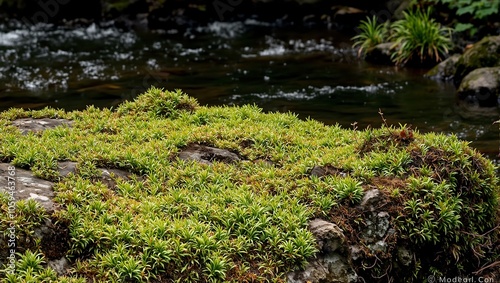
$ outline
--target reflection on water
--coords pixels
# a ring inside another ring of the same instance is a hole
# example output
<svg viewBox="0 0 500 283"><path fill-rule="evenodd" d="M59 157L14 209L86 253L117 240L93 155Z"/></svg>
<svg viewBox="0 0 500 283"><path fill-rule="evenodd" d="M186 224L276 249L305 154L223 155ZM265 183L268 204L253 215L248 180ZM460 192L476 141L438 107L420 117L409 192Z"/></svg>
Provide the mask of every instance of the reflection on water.
<svg viewBox="0 0 500 283"><path fill-rule="evenodd" d="M256 104L268 111L293 111L303 118L311 117L329 124L339 124L348 128L355 121L360 128L382 125L377 109L381 108L390 123L410 124L421 131L437 131L449 134L453 133L462 139L472 141L472 145L491 157L498 155L498 126L491 123L498 119L498 110L479 114L457 107L454 86L421 78L424 70L403 69L387 66L373 66L358 60L346 37L331 30L310 30L306 28L283 28L271 23L262 23L249 20L235 23L212 23L207 26L185 30L170 30L145 33L117 30L112 23L79 28L56 28L50 25L29 27L13 24L0 26L0 111L13 107L38 108L46 106L68 109L82 109L91 104L101 107L114 106L126 99L132 99L152 85L169 89L182 89L199 100L201 104L212 105L228 104L233 105Z"/></svg>

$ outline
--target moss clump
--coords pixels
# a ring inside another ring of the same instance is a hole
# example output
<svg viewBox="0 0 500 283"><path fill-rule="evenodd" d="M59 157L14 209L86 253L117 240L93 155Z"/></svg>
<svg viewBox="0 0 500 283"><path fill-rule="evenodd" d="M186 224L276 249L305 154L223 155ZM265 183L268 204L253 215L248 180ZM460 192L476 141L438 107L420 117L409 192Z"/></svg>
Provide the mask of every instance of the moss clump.
<svg viewBox="0 0 500 283"><path fill-rule="evenodd" d="M495 243L498 205L498 179L491 163L455 137L432 134L423 135L406 127L351 131L310 120L302 121L292 114L264 113L255 106L229 107L199 107L193 99L179 92L169 92L153 88L133 102L124 103L114 111L89 107L85 110L66 113L52 110L32 111L10 110L0 115L0 157L5 161L34 170L37 175L59 181L55 184L56 200L63 208L48 217L68 225L69 236L67 256L73 264L68 275L58 277L46 264L48 256L35 247L19 256L17 265L30 256L34 266L28 273L21 267L8 279L42 282L45 277L58 282L110 281L213 282L285 282L285 273L306 265L318 252L314 238L307 228L309 219L320 217L334 221L347 233L349 241L359 240L357 235L363 228L363 215L355 215L365 190L376 187L384 194L396 229L385 251L366 253L355 263L359 274L372 281L394 280L419 283L430 274L458 275L473 272L496 257L489 245ZM178 159L179 152L192 144L202 144L229 150L238 154L241 161L230 163L215 159L210 165ZM23 135L9 124L18 117L55 115L73 120L72 127L59 127L39 133ZM111 186L99 179L99 167L122 168L133 174L128 180L117 178ZM398 246L412 247L417 259L409 266L392 266ZM78 162L77 172L61 179L51 163L67 160ZM320 177L309 175L315 165L333 168L342 173ZM22 222L39 225L40 219L22 218ZM7 211L7 199L1 198L1 211ZM2 212L1 229L9 223ZM375 258L388 259L372 265Z"/></svg>

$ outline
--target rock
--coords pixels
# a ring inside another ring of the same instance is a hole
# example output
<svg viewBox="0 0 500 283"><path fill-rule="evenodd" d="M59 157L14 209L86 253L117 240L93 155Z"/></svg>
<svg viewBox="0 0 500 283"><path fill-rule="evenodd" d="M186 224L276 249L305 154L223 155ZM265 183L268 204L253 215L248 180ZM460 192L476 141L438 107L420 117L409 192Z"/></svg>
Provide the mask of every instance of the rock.
<svg viewBox="0 0 500 283"><path fill-rule="evenodd" d="M342 246L346 240L342 230L336 224L325 221L321 219L312 219L309 224L309 229L315 238L320 252L316 259L309 262L305 269L300 271L291 272L287 274L287 282L292 283L301 283L340 282L344 283L353 282L357 282L358 278L357 274L351 266L345 254L346 250Z"/></svg>
<svg viewBox="0 0 500 283"><path fill-rule="evenodd" d="M390 43L382 43L377 45L373 48L367 51L366 55L365 60L372 63L388 65L392 65L394 64L391 58L392 52L393 54L392 48L393 50L394 43L388 42Z"/></svg>
<svg viewBox="0 0 500 283"><path fill-rule="evenodd" d="M126 181L129 180L132 174L129 172L124 170L118 169L97 168L101 171L101 179L102 183L106 185L109 189L115 189L116 187L116 178L120 178Z"/></svg>
<svg viewBox="0 0 500 283"><path fill-rule="evenodd" d="M61 177L65 177L71 173L75 173L76 171L77 164L76 162L68 161L61 161L63 162L58 162L58 168L59 176Z"/></svg>
<svg viewBox="0 0 500 283"><path fill-rule="evenodd" d="M222 149L201 145L196 144L192 144L183 150L178 154L179 159L186 160L194 160L206 164L210 164L215 161L227 163L233 163L237 162L241 160L236 154L224 149Z"/></svg>
<svg viewBox="0 0 500 283"><path fill-rule="evenodd" d="M331 253L336 251L341 246L344 241L344 237L343 232L336 224L325 221L321 219L315 219L309 222L309 229L314 236L318 245L319 250L324 253Z"/></svg>
<svg viewBox="0 0 500 283"><path fill-rule="evenodd" d="M444 80L448 80L453 79L454 76L456 71L456 65L458 61L461 56L460 54L455 54L443 61L437 65L424 75L426 77L434 79Z"/></svg>
<svg viewBox="0 0 500 283"><path fill-rule="evenodd" d="M29 132L37 132L63 125L71 126L73 122L69 120L65 119L41 118L42 119L28 118L18 119L13 121L12 124L20 129L23 134L27 134Z"/></svg>
<svg viewBox="0 0 500 283"><path fill-rule="evenodd" d="M500 88L500 67L493 67L491 68L479 68L469 73L462 81L458 90L458 97L466 103L475 107L497 107L499 102L498 103Z"/></svg>
<svg viewBox="0 0 500 283"><path fill-rule="evenodd" d="M61 257L60 259L53 260L48 262L48 266L52 268L55 272L56 271L59 276L61 276L67 273L68 268L69 270L70 265L68 261L65 257Z"/></svg>
<svg viewBox="0 0 500 283"><path fill-rule="evenodd" d="M325 165L327 166L314 166L310 173L311 176L320 177L331 175L344 177L348 175L347 174L343 169L334 167L329 165Z"/></svg>
<svg viewBox="0 0 500 283"><path fill-rule="evenodd" d="M53 202L54 195L52 182L35 177L32 172L27 170L16 168L12 171L13 165L6 163L0 163L0 191L6 192L8 193L13 191L7 190L8 182L14 182L14 197L16 201L24 199L32 199L36 201L50 213L57 209L58 205ZM14 172L14 175L9 175L10 172Z"/></svg>
<svg viewBox="0 0 500 283"><path fill-rule="evenodd" d="M407 248L403 247L398 247L397 252L397 256L399 263L400 263L404 266L409 266L413 261L413 254Z"/></svg>
<svg viewBox="0 0 500 283"><path fill-rule="evenodd" d="M367 242L373 243L384 238L388 231L390 227L390 216L387 212L383 211L382 212L374 213L369 217L365 221L366 227L362 233L362 238Z"/></svg>
<svg viewBox="0 0 500 283"><path fill-rule="evenodd" d="M321 283L325 282L338 283L353 283L358 281L358 277L354 270L350 266L346 258L338 254L333 254L318 259L311 262L307 265L304 271L300 271L292 272L287 274L287 283Z"/></svg>
<svg viewBox="0 0 500 283"><path fill-rule="evenodd" d="M459 59L456 65L456 70L454 78L454 82L456 86L459 86L461 82L468 74L474 70L479 68L500 66L500 36L491 36L484 38L480 41L476 43L470 48L464 52L462 56Z"/></svg>
<svg viewBox="0 0 500 283"><path fill-rule="evenodd" d="M377 189L373 189L366 191L361 202L359 206L363 211L373 211L376 209L376 205L382 200L382 196L380 191Z"/></svg>
<svg viewBox="0 0 500 283"><path fill-rule="evenodd" d="M45 219L44 223L40 226L34 229L32 237L40 241L40 246L42 251L46 258L50 260L54 259L58 259L64 256L67 252L69 248L69 230L66 225L62 223L54 222L50 219ZM29 243L26 244L29 246Z"/></svg>

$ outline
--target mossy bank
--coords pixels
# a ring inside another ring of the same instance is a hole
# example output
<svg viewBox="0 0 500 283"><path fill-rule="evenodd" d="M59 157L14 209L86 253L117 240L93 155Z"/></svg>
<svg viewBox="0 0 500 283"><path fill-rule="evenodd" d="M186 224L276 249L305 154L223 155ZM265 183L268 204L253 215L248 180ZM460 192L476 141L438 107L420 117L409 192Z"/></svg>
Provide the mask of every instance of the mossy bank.
<svg viewBox="0 0 500 283"><path fill-rule="evenodd" d="M431 133L421 134L407 127L388 127L360 131L325 125L313 120L300 120L294 114L264 113L255 106L231 107L203 107L180 91L170 92L153 88L133 101L124 103L115 109L97 109L91 106L83 111L67 112L51 109L32 111L13 109L0 114L0 158L12 171L28 169L37 177L53 182L54 209L48 211L35 199L18 200L13 211L7 189L1 195L2 257L9 254L10 227L14 227L16 243L14 264L4 260L1 276L7 282L294 282L290 274L330 252L338 253L350 273L345 282L423 282L430 275L453 277L491 274L495 262L499 260L498 241L499 187L494 165L456 137ZM337 227L340 248L319 245L309 226L312 219L321 219ZM12 121L29 117L67 119L70 123L41 131L21 131ZM49 222L55 231L49 240L40 238L38 230ZM62 257L68 261L67 268L59 270L47 263ZM75 164L74 170L63 173L60 164ZM125 173L120 176L111 172L118 169ZM5 179L10 172L4 170L1 177Z"/></svg>

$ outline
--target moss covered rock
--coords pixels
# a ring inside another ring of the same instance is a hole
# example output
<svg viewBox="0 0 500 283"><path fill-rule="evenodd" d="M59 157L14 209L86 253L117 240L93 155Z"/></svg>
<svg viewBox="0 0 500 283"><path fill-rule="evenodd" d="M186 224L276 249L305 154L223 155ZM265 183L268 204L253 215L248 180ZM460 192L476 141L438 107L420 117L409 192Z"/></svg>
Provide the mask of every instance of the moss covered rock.
<svg viewBox="0 0 500 283"><path fill-rule="evenodd" d="M456 72L456 66L461 56L460 54L454 54L448 58L437 65L425 74L425 76L433 79L446 80L452 80Z"/></svg>
<svg viewBox="0 0 500 283"><path fill-rule="evenodd" d="M255 106L229 107L203 107L181 92L170 92L154 88L132 102L125 103L113 110L90 107L83 111L66 112L52 109L29 111L13 109L0 114L0 159L14 167L32 170L36 176L53 180L54 200L60 208L53 212L43 212L41 206L17 202L12 219L8 213L13 204L8 194L0 193L0 227L4 232L13 223L15 236L26 240L14 248L13 265L0 267L1 275L11 282L22 280L33 282L145 282L282 282L306 279L376 282L423 282L430 274L452 278L478 271L482 276L492 270L482 269L499 259L498 242L499 183L493 164L456 137L431 133L423 134L406 127L386 127L357 131L328 126L313 120L300 120L294 114L264 113ZM17 119L28 118L64 118L72 121L71 125L25 134L11 122ZM67 228L67 236L49 243L37 241L33 235L48 219ZM43 245L59 245L68 249L62 253L72 267L63 274L46 264L50 256L44 253ZM112 177L112 182L104 182L101 168L120 169L129 172L128 178ZM299 270L325 266L332 271L313 277L303 277ZM211 148L199 158L183 158L182 153L193 148ZM68 161L76 163L76 171L62 174L57 165ZM213 149L222 149L237 157L229 161L219 158ZM30 247L23 245L32 238ZM332 278L338 270L341 277Z"/></svg>
<svg viewBox="0 0 500 283"><path fill-rule="evenodd" d="M454 81L457 86L459 85L464 77L472 71L479 68L500 66L500 36L491 36L484 38L480 41L476 43L469 49L465 51L458 61L456 66L456 70L454 78Z"/></svg>

